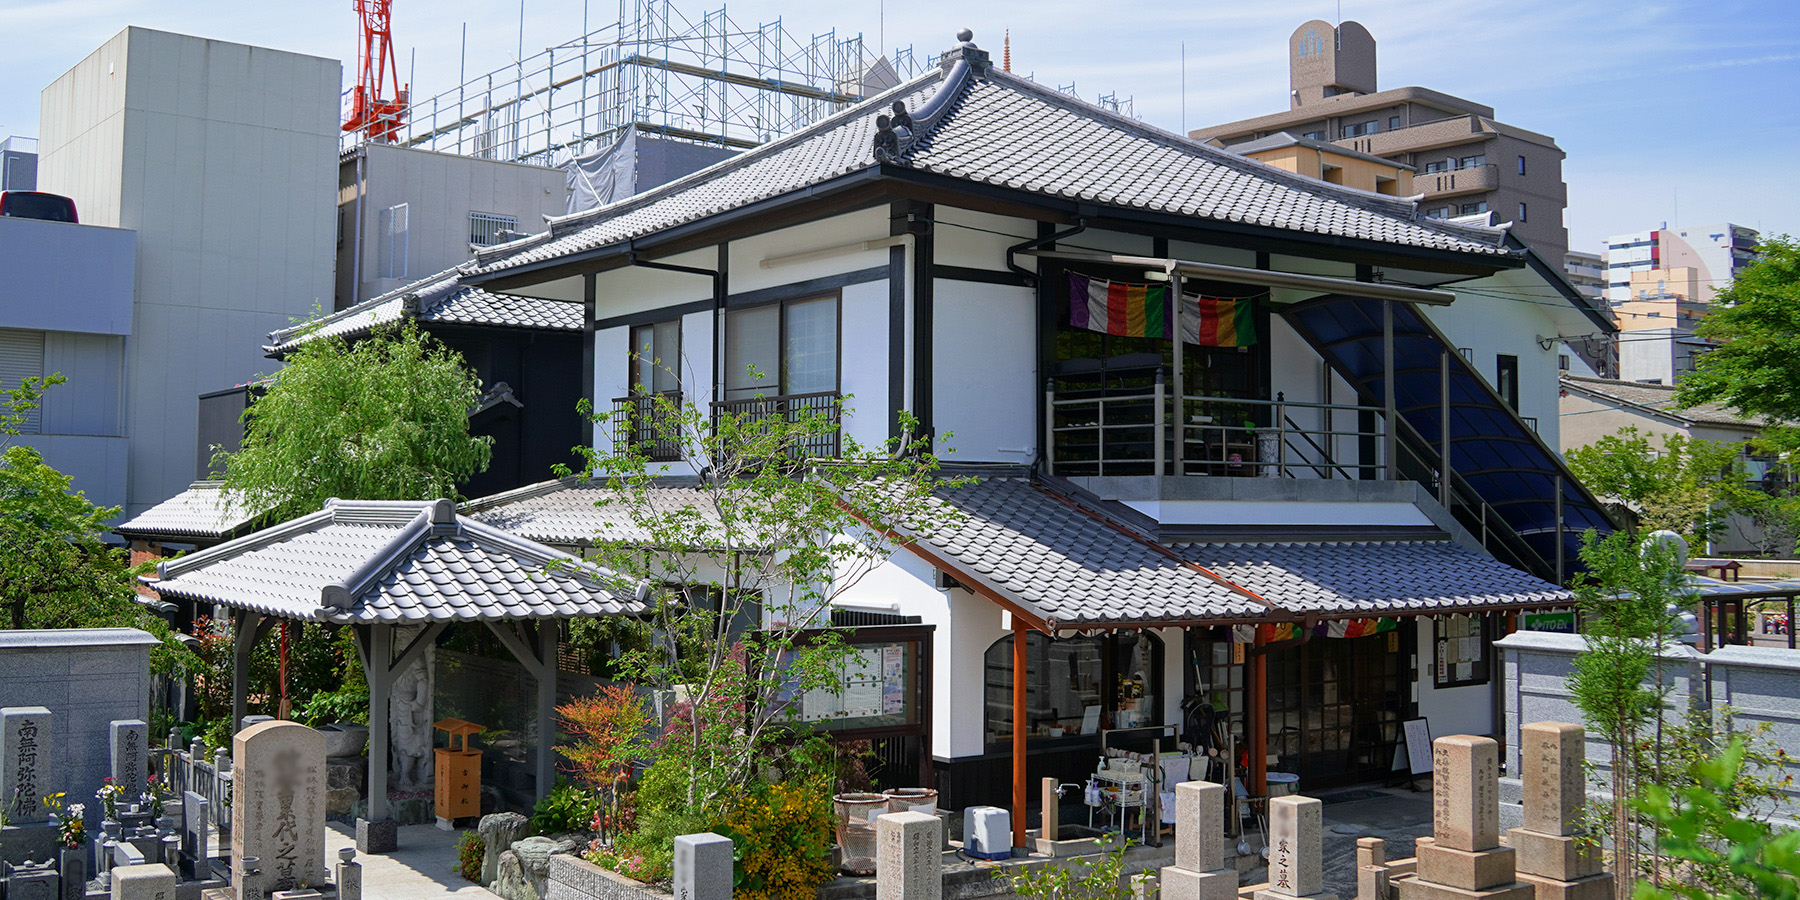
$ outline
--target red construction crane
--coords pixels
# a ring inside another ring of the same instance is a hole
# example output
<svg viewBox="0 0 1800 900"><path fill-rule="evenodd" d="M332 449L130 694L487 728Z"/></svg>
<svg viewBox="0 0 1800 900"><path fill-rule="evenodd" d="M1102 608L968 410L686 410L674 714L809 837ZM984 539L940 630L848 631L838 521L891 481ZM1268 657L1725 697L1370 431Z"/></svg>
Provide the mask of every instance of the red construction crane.
<svg viewBox="0 0 1800 900"><path fill-rule="evenodd" d="M361 33L358 80L353 90L351 112L341 129L348 132L361 131L372 141L390 142L395 140L404 121L408 104L407 88L398 85L391 31L391 0L354 0L354 7L360 19ZM391 88L390 99L384 97L384 88Z"/></svg>

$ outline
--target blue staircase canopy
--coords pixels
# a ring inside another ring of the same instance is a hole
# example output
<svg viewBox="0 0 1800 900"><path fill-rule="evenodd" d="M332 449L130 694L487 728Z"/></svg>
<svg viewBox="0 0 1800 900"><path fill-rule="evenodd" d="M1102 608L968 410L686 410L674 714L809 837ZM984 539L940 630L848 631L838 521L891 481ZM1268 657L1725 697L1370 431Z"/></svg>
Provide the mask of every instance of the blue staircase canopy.
<svg viewBox="0 0 1800 900"><path fill-rule="evenodd" d="M1562 461L1493 389L1413 304L1393 301L1395 410L1406 427L1399 430L1406 451L1436 470L1443 432L1441 359L1449 357L1449 428L1452 483L1483 500L1536 559L1526 561L1552 580L1580 569L1578 554L1584 532L1592 528L1603 538L1617 527L1590 493L1572 476ZM1364 403L1380 407L1386 399L1382 311L1383 300L1336 295L1300 304L1283 312L1286 319L1362 397ZM1556 492L1561 477L1564 573L1556 573L1557 547Z"/></svg>

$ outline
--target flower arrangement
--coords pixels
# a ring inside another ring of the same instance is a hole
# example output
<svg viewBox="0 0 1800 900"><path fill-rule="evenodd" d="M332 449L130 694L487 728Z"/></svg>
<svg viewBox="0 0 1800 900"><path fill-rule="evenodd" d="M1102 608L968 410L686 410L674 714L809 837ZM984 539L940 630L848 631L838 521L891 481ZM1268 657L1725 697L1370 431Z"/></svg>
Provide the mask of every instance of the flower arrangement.
<svg viewBox="0 0 1800 900"><path fill-rule="evenodd" d="M95 796L102 804L107 819L116 820L117 816L117 804L118 798L122 797L126 790L124 786L115 783L110 776L105 778L102 787L96 792Z"/></svg>
<svg viewBox="0 0 1800 900"><path fill-rule="evenodd" d="M57 834L58 845L70 849L80 848L85 841L84 822L85 805L77 803L69 806L60 821Z"/></svg>

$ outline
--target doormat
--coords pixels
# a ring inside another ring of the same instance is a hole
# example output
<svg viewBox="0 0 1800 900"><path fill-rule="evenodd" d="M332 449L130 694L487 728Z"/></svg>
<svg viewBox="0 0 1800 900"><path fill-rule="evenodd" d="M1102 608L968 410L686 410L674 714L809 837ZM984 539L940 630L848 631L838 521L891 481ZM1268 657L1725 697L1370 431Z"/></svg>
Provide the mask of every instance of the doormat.
<svg viewBox="0 0 1800 900"><path fill-rule="evenodd" d="M1377 791L1364 789L1353 789L1332 793L1319 795L1318 799L1325 805L1363 801L1382 798L1387 795Z"/></svg>

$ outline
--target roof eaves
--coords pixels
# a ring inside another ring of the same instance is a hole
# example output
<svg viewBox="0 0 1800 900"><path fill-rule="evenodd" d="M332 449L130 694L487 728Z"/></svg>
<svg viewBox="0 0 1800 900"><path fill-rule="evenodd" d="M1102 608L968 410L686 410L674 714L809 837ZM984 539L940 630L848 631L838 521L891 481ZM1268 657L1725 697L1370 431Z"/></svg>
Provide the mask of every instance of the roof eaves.
<svg viewBox="0 0 1800 900"><path fill-rule="evenodd" d="M167 581L225 559L260 549L317 529L331 523L333 514L331 507L323 509L179 558L158 561L156 569L156 580Z"/></svg>
<svg viewBox="0 0 1800 900"><path fill-rule="evenodd" d="M325 585L320 589L320 606L327 612L347 610L356 605L367 591L389 571L412 554L421 539L431 533L437 522L437 508L435 504L418 508L417 514L379 550L339 581ZM331 507L334 513L348 510L348 504Z"/></svg>

